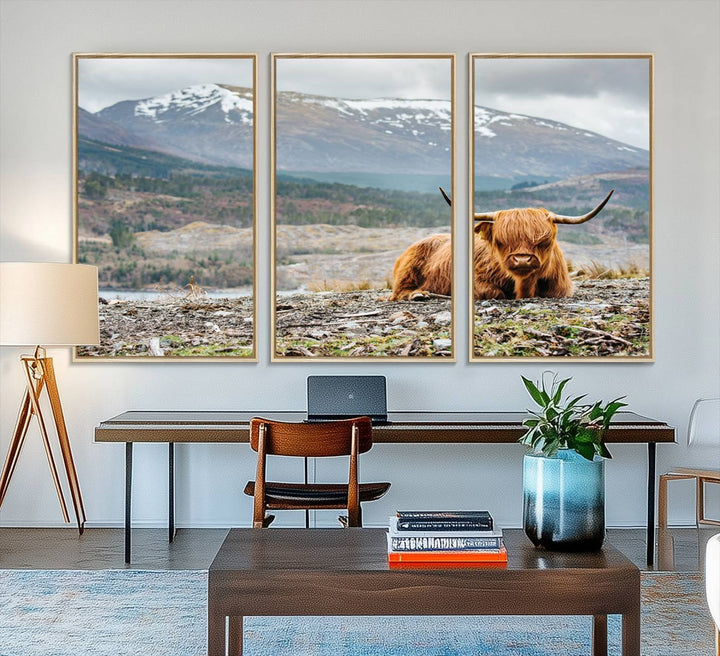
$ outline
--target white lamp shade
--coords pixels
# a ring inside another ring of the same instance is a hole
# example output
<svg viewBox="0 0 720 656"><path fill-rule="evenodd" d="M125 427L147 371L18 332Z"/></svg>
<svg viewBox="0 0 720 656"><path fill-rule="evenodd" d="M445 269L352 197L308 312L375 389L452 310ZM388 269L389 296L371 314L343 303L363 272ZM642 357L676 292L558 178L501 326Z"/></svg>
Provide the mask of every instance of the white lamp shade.
<svg viewBox="0 0 720 656"><path fill-rule="evenodd" d="M56 345L86 345L99 344L98 304L98 282L97 267L82 264L9 262L0 264L0 344L13 346Z"/></svg>

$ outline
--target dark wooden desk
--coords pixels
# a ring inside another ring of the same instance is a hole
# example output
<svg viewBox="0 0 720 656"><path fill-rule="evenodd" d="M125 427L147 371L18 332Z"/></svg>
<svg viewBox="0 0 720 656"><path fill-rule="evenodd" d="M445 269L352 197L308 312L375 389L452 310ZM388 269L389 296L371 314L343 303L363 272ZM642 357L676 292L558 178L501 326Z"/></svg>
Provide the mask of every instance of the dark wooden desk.
<svg viewBox="0 0 720 656"><path fill-rule="evenodd" d="M307 414L297 411L129 411L102 422L95 429L95 442L120 442L126 444L125 549L125 561L130 563L132 466L133 444L137 442L168 443L169 538L172 542L174 534L174 443L247 443L249 439L249 422L253 415L287 421L302 421ZM521 412L392 412L388 414L389 424L374 427L374 443L514 443L523 434L522 421L527 414ZM655 508L655 464L657 443L674 443L675 429L660 421L629 412L620 412L615 417L607 438L607 443L647 443L648 453L647 497L647 563L652 565L654 558Z"/></svg>
<svg viewBox="0 0 720 656"><path fill-rule="evenodd" d="M462 615L593 615L592 655L607 656L607 614L622 614L622 656L640 656L640 574L637 567L610 545L595 553L562 553L537 550L519 529L503 531L508 552L508 568L388 569L385 529L232 529L210 567L208 579L208 656L242 655L242 625L244 616ZM226 653L226 617L229 621L229 649Z"/></svg>

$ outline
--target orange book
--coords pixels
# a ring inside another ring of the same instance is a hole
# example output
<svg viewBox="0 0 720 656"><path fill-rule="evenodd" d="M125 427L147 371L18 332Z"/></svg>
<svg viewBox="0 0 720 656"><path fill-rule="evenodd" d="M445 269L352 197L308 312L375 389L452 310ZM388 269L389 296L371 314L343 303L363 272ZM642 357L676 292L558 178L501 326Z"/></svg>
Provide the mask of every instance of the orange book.
<svg viewBox="0 0 720 656"><path fill-rule="evenodd" d="M507 551L504 545L500 549L496 550L466 551L412 551L402 552L390 551L388 555L390 564L401 563L445 563L449 564L462 563L507 563Z"/></svg>
<svg viewBox="0 0 720 656"><path fill-rule="evenodd" d="M425 561L413 562L397 562L389 561L389 569L422 569L426 570L435 569L461 568L466 569L503 569L507 568L507 562L486 562L478 561L474 562L470 561L458 562L429 562Z"/></svg>

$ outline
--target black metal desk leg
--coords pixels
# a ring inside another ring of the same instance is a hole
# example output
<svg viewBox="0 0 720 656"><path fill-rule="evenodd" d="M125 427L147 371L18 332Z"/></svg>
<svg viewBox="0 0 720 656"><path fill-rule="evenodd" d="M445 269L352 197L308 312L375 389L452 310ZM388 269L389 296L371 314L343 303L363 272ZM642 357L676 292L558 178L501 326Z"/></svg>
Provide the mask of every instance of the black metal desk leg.
<svg viewBox="0 0 720 656"><path fill-rule="evenodd" d="M174 443L169 441L169 459L168 463L169 481L169 507L168 520L169 542L173 542L175 535L175 505L174 496L175 488L174 465Z"/></svg>
<svg viewBox="0 0 720 656"><path fill-rule="evenodd" d="M648 489L647 512L647 565L651 567L654 563L655 529L655 483L656 461L656 444L653 442L648 442Z"/></svg>
<svg viewBox="0 0 720 656"><path fill-rule="evenodd" d="M126 479L125 494L125 563L130 565L131 555L131 507L132 485L132 464L133 442L126 442L126 468L125 475Z"/></svg>

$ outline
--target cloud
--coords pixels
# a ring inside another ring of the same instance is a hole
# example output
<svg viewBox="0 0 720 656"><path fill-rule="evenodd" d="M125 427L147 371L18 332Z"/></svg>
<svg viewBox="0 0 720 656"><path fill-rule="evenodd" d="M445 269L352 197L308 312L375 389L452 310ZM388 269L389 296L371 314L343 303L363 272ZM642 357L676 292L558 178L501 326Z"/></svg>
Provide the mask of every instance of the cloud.
<svg viewBox="0 0 720 656"><path fill-rule="evenodd" d="M451 66L449 58L390 57L386 58L325 58L321 57L293 58L277 57L276 62L276 72L277 90L290 91L352 99L364 99L385 97L423 99L450 99L451 89Z"/></svg>
<svg viewBox="0 0 720 656"><path fill-rule="evenodd" d="M649 67L647 58L489 58L475 57L474 92L475 104L505 111L530 115L558 121L595 132L644 149L649 148Z"/></svg>
<svg viewBox="0 0 720 656"><path fill-rule="evenodd" d="M78 59L78 105L93 113L122 100L138 100L173 91L195 84L220 83L252 88L253 75L252 60L245 58L214 58L197 56L192 58L104 57L97 58L85 57Z"/></svg>

